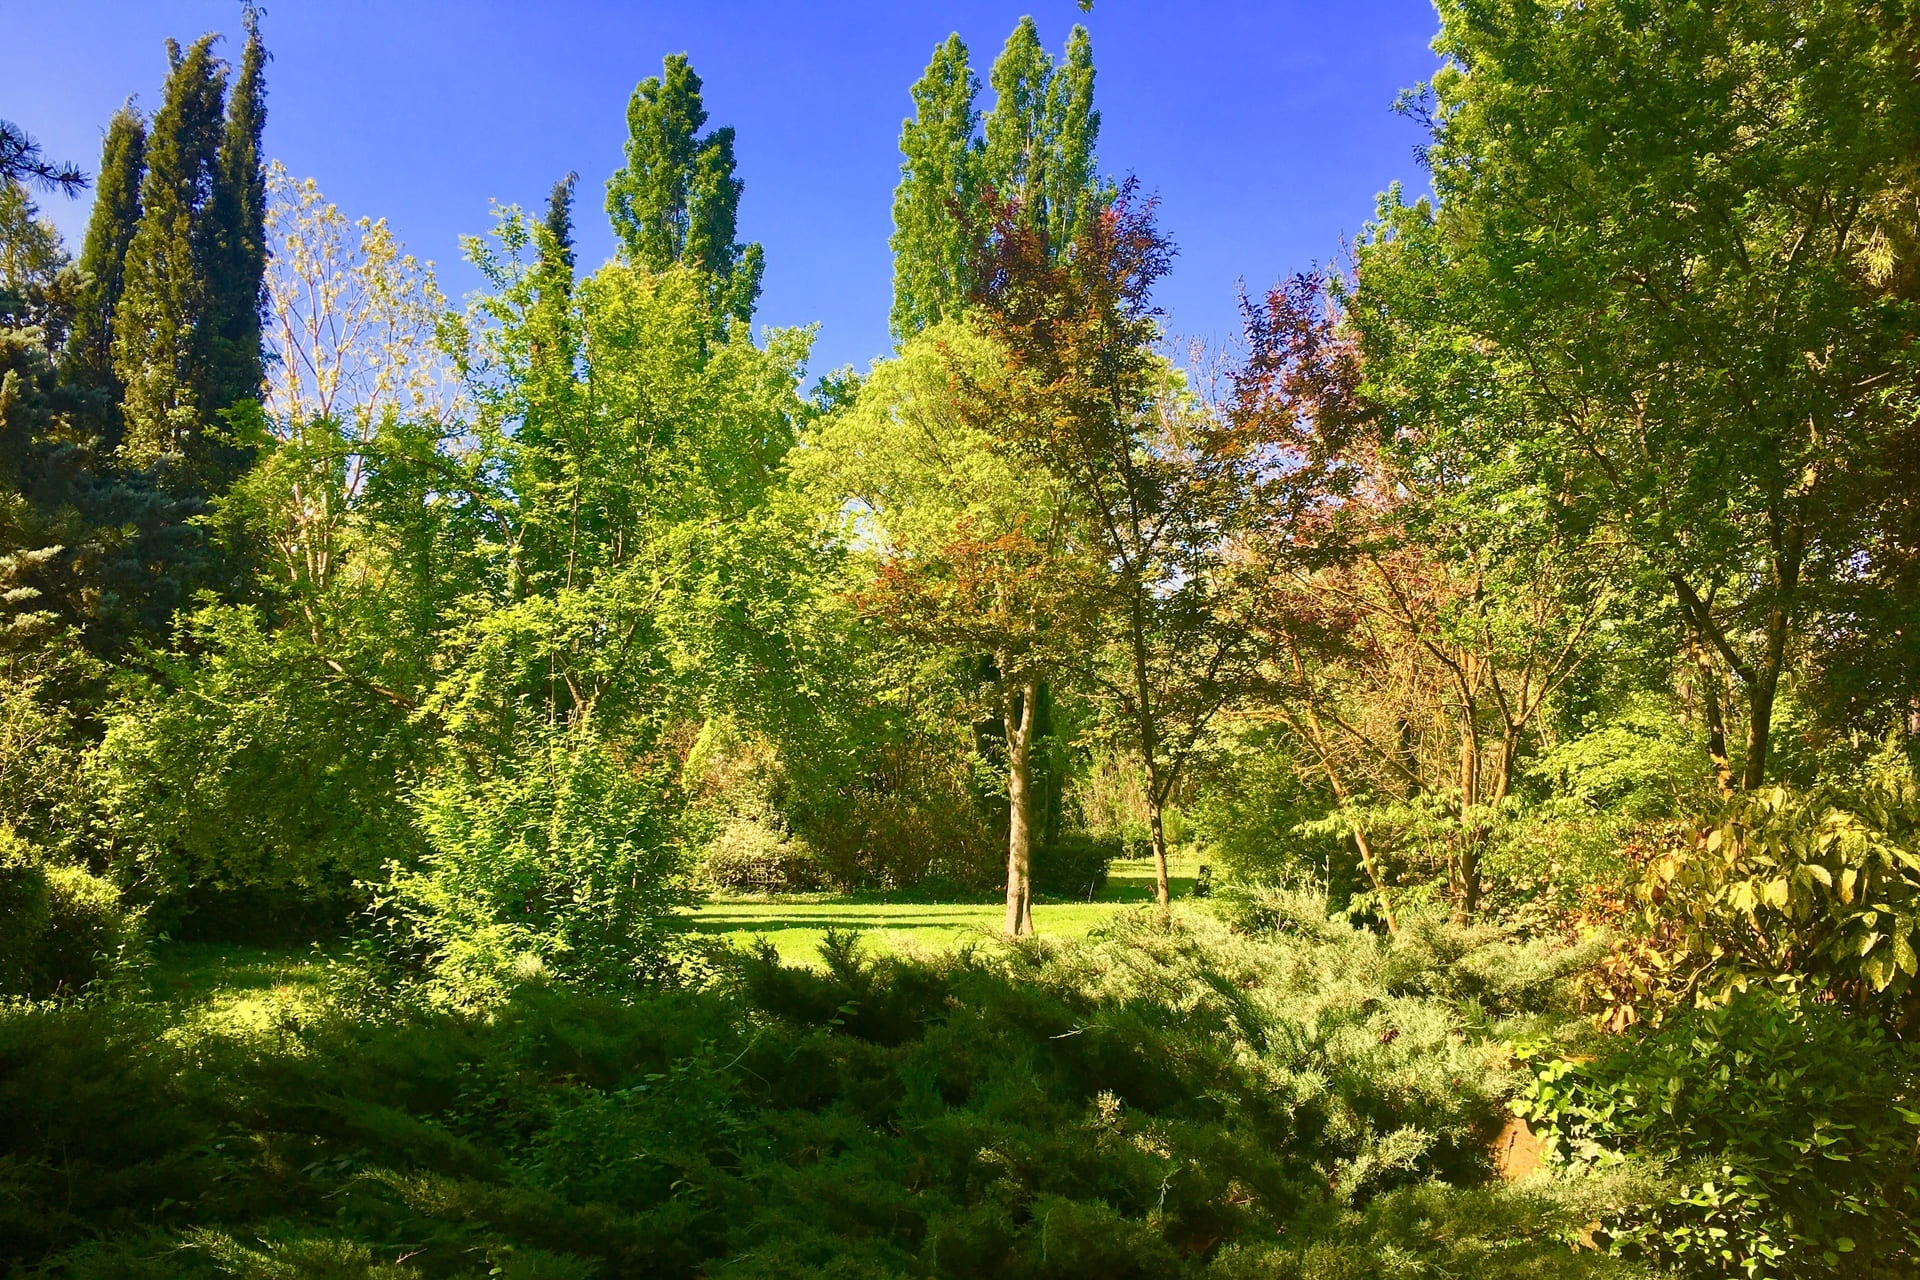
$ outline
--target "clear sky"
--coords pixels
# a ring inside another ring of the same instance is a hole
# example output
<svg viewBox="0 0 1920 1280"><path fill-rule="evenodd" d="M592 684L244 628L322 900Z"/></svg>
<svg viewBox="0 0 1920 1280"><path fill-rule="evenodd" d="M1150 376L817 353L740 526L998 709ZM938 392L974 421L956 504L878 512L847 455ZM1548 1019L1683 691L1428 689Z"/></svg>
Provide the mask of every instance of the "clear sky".
<svg viewBox="0 0 1920 1280"><path fill-rule="evenodd" d="M489 200L539 206L555 179L572 169L582 176L576 219L584 267L612 251L602 204L604 179L620 164L626 99L667 53L686 52L703 80L711 123L737 127L743 237L766 244L767 272L759 322L821 325L813 371L867 362L888 348L890 209L909 88L947 33L960 32L982 77L1021 13L1032 13L1056 54L1075 21L1090 28L1096 61L1102 171L1135 177L1160 198L1162 222L1181 252L1159 295L1175 334L1218 341L1237 334L1236 282L1257 291L1283 275L1335 259L1371 214L1375 194L1396 179L1421 190L1418 126L1390 110L1397 92L1432 75L1435 20L1429 0L1099 0L1087 15L1071 0L934 4L911 0L540 0L266 0L262 29L269 49L267 153L319 185L349 215L383 216L412 251L437 263L445 290L457 299L478 281L459 260L458 237L490 226ZM165 73L164 38L241 30L238 0L0 0L0 116L27 128L50 155L95 169L106 119L129 93L150 113ZM42 205L77 247L90 201L48 196Z"/></svg>

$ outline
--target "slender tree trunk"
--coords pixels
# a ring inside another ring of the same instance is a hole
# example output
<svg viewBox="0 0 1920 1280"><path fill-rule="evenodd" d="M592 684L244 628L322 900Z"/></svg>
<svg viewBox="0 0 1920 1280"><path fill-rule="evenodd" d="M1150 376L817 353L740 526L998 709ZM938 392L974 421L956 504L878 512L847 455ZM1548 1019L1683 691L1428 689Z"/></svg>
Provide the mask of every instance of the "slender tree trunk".
<svg viewBox="0 0 1920 1280"><path fill-rule="evenodd" d="M1155 862L1156 882L1156 899L1163 922L1170 918L1170 884L1168 855L1163 822L1163 808L1156 779L1150 770L1147 791L1150 842Z"/></svg>
<svg viewBox="0 0 1920 1280"><path fill-rule="evenodd" d="M1733 776L1727 748L1726 729L1717 687L1718 677L1706 648L1696 633L1689 644L1696 666L1697 680L1707 732L1707 745L1718 789L1723 798L1730 798L1733 793Z"/></svg>
<svg viewBox="0 0 1920 1280"><path fill-rule="evenodd" d="M1764 784L1771 737L1770 731L1779 674L1777 668L1771 668L1748 690L1749 718L1746 739L1746 752L1740 788L1746 791L1756 790Z"/></svg>
<svg viewBox="0 0 1920 1280"><path fill-rule="evenodd" d="M1481 777L1481 751L1478 733L1469 705L1463 717L1458 779L1461 813L1460 843L1455 852L1450 870L1451 888L1454 899L1454 919L1465 924L1476 910L1480 884L1479 865L1480 846L1484 838L1485 824L1483 815L1479 812Z"/></svg>
<svg viewBox="0 0 1920 1280"><path fill-rule="evenodd" d="M1334 764L1332 754L1321 723L1309 704L1303 704L1303 721L1283 711L1287 723L1312 746L1340 806L1347 816L1353 840L1364 871L1381 905L1381 910L1390 934L1397 933L1398 924L1377 858L1363 824L1354 810L1350 793ZM1296 656L1295 663L1297 673L1303 670Z"/></svg>
<svg viewBox="0 0 1920 1280"><path fill-rule="evenodd" d="M1031 751L1037 693L1036 683L1029 680L1007 693L1003 709L1008 754L1009 838L1005 931L1010 938L1032 934L1030 870L1031 866L1030 790L1031 786Z"/></svg>
<svg viewBox="0 0 1920 1280"><path fill-rule="evenodd" d="M1136 729L1141 760L1147 781L1146 793L1151 844L1156 866L1156 897L1163 921L1170 918L1170 883L1162 811L1162 795L1159 776L1158 729L1152 698L1152 686L1147 665L1148 651L1144 594L1139 584L1135 582L1130 600L1131 653L1134 681Z"/></svg>
<svg viewBox="0 0 1920 1280"><path fill-rule="evenodd" d="M1771 735L1771 721L1790 628L1790 601L1798 580L1798 555L1796 551L1778 559L1786 561L1776 573L1776 583L1782 597L1768 613L1764 664L1748 688L1749 712L1746 756L1741 784L1743 790L1756 790L1765 783Z"/></svg>

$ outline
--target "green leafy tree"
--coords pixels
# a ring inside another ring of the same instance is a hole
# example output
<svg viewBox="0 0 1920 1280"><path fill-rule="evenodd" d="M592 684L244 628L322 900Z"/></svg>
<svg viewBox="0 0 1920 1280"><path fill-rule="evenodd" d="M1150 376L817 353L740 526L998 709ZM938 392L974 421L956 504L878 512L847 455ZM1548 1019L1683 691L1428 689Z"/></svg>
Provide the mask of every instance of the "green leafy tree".
<svg viewBox="0 0 1920 1280"><path fill-rule="evenodd" d="M897 358L875 365L851 408L817 423L793 466L844 543L859 548L869 576L860 589L867 613L900 635L969 666L987 654L981 713L1000 722L1009 812L1006 933L1031 934L1034 763L1044 682L1068 663L1053 616L1072 565L1062 536L1063 492L1047 475L1000 447L1019 387L1006 376L1009 359L998 343L962 321L943 324L910 338Z"/></svg>
<svg viewBox="0 0 1920 1280"><path fill-rule="evenodd" d="M738 204L745 184L735 175L734 130L724 126L702 136L708 117L702 100L700 80L684 55L669 55L662 76L642 80L629 102L626 162L607 183L607 208L625 259L633 264L658 273L677 263L707 276L715 317L750 320L761 286L764 253L758 244L740 244L737 239Z"/></svg>
<svg viewBox="0 0 1920 1280"><path fill-rule="evenodd" d="M1434 204L1387 198L1374 236L1362 249L1353 309L1384 400L1428 436L1452 435L1487 464L1509 456L1532 468L1568 522L1609 524L1662 581L1682 653L1702 667L1708 742L1726 790L1759 788L1769 777L1776 704L1788 675L1806 653L1825 600L1858 576L1853 560L1876 526L1876 475L1910 449L1912 300L1893 288L1911 219L1905 192L1920 109L1906 38L1892 32L1878 6L1850 3L1596 3L1549 11L1515 0L1446 8L1438 47L1449 63L1432 85ZM1519 415L1484 413L1511 392L1526 401ZM1733 682L1735 706L1721 706L1721 672Z"/></svg>
<svg viewBox="0 0 1920 1280"><path fill-rule="evenodd" d="M1099 116L1093 106L1094 72L1089 35L1077 25L1070 34L1063 63L1057 66L1041 45L1033 19L1022 17L989 73L996 104L983 117L973 106L980 84L969 67L967 49L955 33L937 49L927 71L911 90L917 114L903 124L900 146L905 158L894 204L895 285L891 322L897 339L962 312L980 284L985 241L994 233L994 213L980 201L987 192L1018 211L1023 224L1045 231L1047 243L1059 252L1075 238L1084 218L1104 200L1094 169Z"/></svg>

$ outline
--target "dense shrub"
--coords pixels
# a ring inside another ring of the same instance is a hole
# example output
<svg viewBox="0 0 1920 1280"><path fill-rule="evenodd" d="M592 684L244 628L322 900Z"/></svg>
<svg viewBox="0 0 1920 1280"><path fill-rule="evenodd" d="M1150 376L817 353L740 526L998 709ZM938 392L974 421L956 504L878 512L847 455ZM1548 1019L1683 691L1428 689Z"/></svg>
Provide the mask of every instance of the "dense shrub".
<svg viewBox="0 0 1920 1280"><path fill-rule="evenodd" d="M1312 936L1238 937L1205 922L1166 932L1146 913L1101 942L971 951L935 962L863 958L854 938L831 938L824 970L786 968L768 953L732 962L712 987L613 1003L555 985L527 984L485 1016L436 1012L405 1003L276 1017L255 1031L202 1018L115 1007L0 1010L0 1268L43 1268L81 1280L114 1276L437 1277L1132 1277L1593 1276L1631 1272L1631 1264L1573 1251L1567 1242L1599 1208L1592 1183L1510 1190L1490 1181L1486 1148L1513 1077L1470 1027L1487 1017L1437 995L1436 956L1321 920Z"/></svg>
<svg viewBox="0 0 1920 1280"><path fill-rule="evenodd" d="M394 866L381 908L425 968L439 998L457 1005L484 1005L500 999L517 982L549 975L595 990L625 992L661 973L675 910L687 900L671 779L664 769L626 758L587 729L558 730L524 729L513 750L497 760L455 760L418 792L416 810L431 850L416 867Z"/></svg>
<svg viewBox="0 0 1920 1280"><path fill-rule="evenodd" d="M1034 847L1031 854L1030 875L1034 892L1043 895L1086 900L1106 885L1110 863L1123 854L1120 839L1086 834L1068 834Z"/></svg>
<svg viewBox="0 0 1920 1280"><path fill-rule="evenodd" d="M78 865L61 862L20 838L10 827L0 826L0 994L41 998L74 992L107 973L123 946L133 940L134 920L123 907L118 886Z"/></svg>
<svg viewBox="0 0 1920 1280"><path fill-rule="evenodd" d="M699 881L709 887L744 892L805 892L823 887L824 870L806 841L779 830L768 822L744 817L727 818L702 849L696 870Z"/></svg>
<svg viewBox="0 0 1920 1280"><path fill-rule="evenodd" d="M816 852L831 879L842 888L886 890L914 889L983 890L1005 883L1005 829L996 832L963 769L954 762L938 763L917 759L918 752L886 751L869 776L848 782L833 795L813 795L795 813L794 828Z"/></svg>
<svg viewBox="0 0 1920 1280"><path fill-rule="evenodd" d="M1562 1160L1590 1167L1633 1153L1673 1163L1684 1182L1678 1193L1619 1214L1607 1223L1615 1249L1691 1276L1910 1277L1920 1265L1920 1055L1870 1020L1821 1002L1751 993L1722 1006L1693 1010L1617 1053L1590 1062L1545 1059L1521 1104Z"/></svg>
<svg viewBox="0 0 1920 1280"><path fill-rule="evenodd" d="M1308 784L1315 777L1269 728L1238 727L1224 736L1222 758L1209 762L1210 774L1192 809L1196 834L1209 862L1219 867L1229 881L1248 884L1310 880L1327 882L1333 895L1342 897L1361 886L1361 876L1351 839L1344 830L1302 827L1336 806L1332 796Z"/></svg>
<svg viewBox="0 0 1920 1280"><path fill-rule="evenodd" d="M1710 995L1724 995L1756 981L1824 991L1849 1006L1914 1030L1920 1023L1920 785L1907 770L1883 774L1856 788L1825 786L1801 793L1780 787L1740 797L1692 844L1653 864L1648 889L1654 923L1672 933L1687 959L1675 977Z"/></svg>
<svg viewBox="0 0 1920 1280"><path fill-rule="evenodd" d="M378 879L385 862L412 860L420 847L404 795L417 770L418 739L405 711L363 684L341 677L292 633L270 631L254 609L214 606L195 614L183 628L182 643L196 653L161 658L152 681L128 683L93 762L93 773L122 864L118 872L152 908L155 926L174 935L264 942L339 933L366 899L358 885Z"/></svg>

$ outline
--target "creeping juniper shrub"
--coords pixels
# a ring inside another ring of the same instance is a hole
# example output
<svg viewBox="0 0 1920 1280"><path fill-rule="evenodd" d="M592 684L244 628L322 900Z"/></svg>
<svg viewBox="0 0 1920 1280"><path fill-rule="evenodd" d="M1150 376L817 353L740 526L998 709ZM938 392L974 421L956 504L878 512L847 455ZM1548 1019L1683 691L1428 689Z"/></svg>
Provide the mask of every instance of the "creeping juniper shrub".
<svg viewBox="0 0 1920 1280"><path fill-rule="evenodd" d="M1474 1025L1508 1028L1490 1005L1468 1017L1422 959L1336 920L1310 938L1237 935L1204 919L1163 930L1144 912L1091 942L970 949L936 962L867 954L852 934L830 936L821 969L785 967L771 951L733 956L704 987L602 997L555 983L524 984L485 1014L404 1002L371 1019L327 999L252 1031L171 1006L21 1007L0 1012L0 1268L43 1268L70 1276L480 1277L749 1276L1311 1276L1388 1274L1593 1275L1631 1266L1567 1247L1593 1206L1493 1184L1486 1149L1515 1078Z"/></svg>

